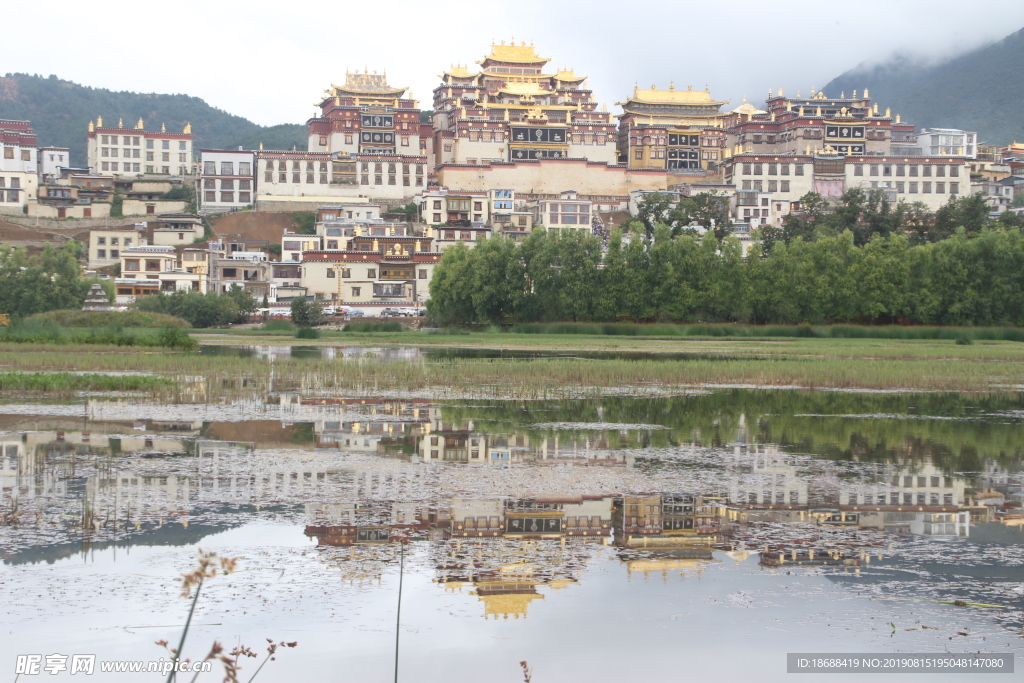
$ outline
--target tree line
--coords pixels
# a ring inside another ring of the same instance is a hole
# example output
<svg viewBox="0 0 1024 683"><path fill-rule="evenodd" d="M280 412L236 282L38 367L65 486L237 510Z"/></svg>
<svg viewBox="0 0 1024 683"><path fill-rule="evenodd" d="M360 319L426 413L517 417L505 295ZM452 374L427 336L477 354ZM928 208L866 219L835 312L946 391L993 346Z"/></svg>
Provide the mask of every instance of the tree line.
<svg viewBox="0 0 1024 683"><path fill-rule="evenodd" d="M566 232L558 236L537 230L520 244L499 236L481 241L472 250L458 244L447 250L432 279L428 313L440 324L637 320L641 321L789 323L867 322L874 323L903 322L948 325L1024 325L1024 234L1013 220L990 220L974 197L954 200L928 218L924 232L915 231L903 222L876 220L880 214L908 208L897 204L884 209L859 189L827 210L811 197L807 212L792 217L778 232L751 246L745 258L740 241L732 234L720 239L712 229L700 235L654 218L649 238L646 227L634 232L614 231L604 252L599 238L583 232Z"/></svg>

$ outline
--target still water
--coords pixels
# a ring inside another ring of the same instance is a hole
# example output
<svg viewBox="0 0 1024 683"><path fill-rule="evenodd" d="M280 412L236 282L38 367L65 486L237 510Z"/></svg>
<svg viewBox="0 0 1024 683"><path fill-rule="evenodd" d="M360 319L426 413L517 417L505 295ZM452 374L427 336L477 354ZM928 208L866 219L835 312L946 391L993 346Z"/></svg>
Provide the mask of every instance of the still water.
<svg viewBox="0 0 1024 683"><path fill-rule="evenodd" d="M260 650L266 638L299 642L261 670L258 681L393 681L400 573L399 679L411 681L522 681L521 661L527 661L535 681L613 681L643 676L669 680L787 680L786 652L1021 652L1024 639L1024 536L1021 513L1024 399L979 397L724 390L680 397L537 401L445 401L326 397L283 391L169 405L98 397L70 404L0 402L0 576L5 596L2 680L12 679L17 654L96 654L98 660L159 660L158 639L177 642L190 604L175 577L194 568L198 547L238 559L238 572L207 580L196 608L184 655L201 659L214 640ZM159 675L97 673L92 680L157 680ZM72 678L67 670L20 680ZM243 660L245 681L261 659ZM931 676L930 680L969 680L962 675ZM198 680L221 680L218 668Z"/></svg>

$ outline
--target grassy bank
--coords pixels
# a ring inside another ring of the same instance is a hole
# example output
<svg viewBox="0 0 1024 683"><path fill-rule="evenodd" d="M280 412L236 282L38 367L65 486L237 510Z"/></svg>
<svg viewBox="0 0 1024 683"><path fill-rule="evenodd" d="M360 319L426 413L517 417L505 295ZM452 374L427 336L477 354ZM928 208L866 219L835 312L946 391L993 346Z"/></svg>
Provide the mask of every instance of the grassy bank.
<svg viewBox="0 0 1024 683"><path fill-rule="evenodd" d="M101 311L58 310L36 314L25 319L28 324L53 324L64 327L94 328L121 327L162 329L165 328L179 328L186 329L190 327L189 323L175 316L139 311Z"/></svg>
<svg viewBox="0 0 1024 683"><path fill-rule="evenodd" d="M688 325L615 323L537 323L514 325L509 332L516 334L619 336L666 337L743 338L797 338L852 339L954 340L962 339L1024 342L1024 328L1010 327L965 327L888 325L884 326L860 325L769 325L705 324Z"/></svg>
<svg viewBox="0 0 1024 683"><path fill-rule="evenodd" d="M167 327L160 329L126 328L116 325L101 327L66 327L47 319L29 319L16 324L0 328L0 342L16 344L39 345L98 345L130 347L162 348L180 350L194 350L199 344L191 338L186 330L180 327Z"/></svg>
<svg viewBox="0 0 1024 683"><path fill-rule="evenodd" d="M639 395L711 386L731 385L845 390L1015 392L1024 386L1024 345L1011 342L983 342L966 346L943 340L912 341L801 338L775 342L734 342L724 349L718 343L635 339L623 351L694 352L690 357L627 359L540 358L531 360L487 359L453 359L441 361L364 359L343 361L278 357L271 365L265 359L147 352L109 347L70 346L52 350L0 343L0 366L16 371L145 371L172 378L191 377L208 383L213 392L244 379L269 390L272 368L274 387L293 386L308 395L319 391L352 395L379 392L440 396L481 395L534 398L609 392ZM496 346L495 336L512 341L523 337L505 334L452 337L465 345ZM607 338L574 337L578 349L611 350ZM364 346L382 345L383 340L365 339ZM553 336L528 336L527 341L550 340ZM427 336L401 334L403 342Z"/></svg>

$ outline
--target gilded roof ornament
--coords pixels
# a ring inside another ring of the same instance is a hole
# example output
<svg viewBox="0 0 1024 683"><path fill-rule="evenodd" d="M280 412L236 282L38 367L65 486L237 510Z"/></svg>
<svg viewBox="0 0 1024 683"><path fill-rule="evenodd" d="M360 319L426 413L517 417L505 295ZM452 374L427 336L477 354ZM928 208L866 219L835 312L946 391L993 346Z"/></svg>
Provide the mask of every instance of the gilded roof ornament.
<svg viewBox="0 0 1024 683"><path fill-rule="evenodd" d="M868 88L864 88L863 95L864 98L869 98L869 92Z"/></svg>
<svg viewBox="0 0 1024 683"><path fill-rule="evenodd" d="M90 120L90 121L88 125L88 132L94 132L95 129L93 121Z"/></svg>
<svg viewBox="0 0 1024 683"><path fill-rule="evenodd" d="M140 117L137 122L135 128L137 130L143 130L144 128L144 122L143 118Z"/></svg>
<svg viewBox="0 0 1024 683"><path fill-rule="evenodd" d="M120 117L118 123L118 127L119 129L123 128L123 119L121 118Z"/></svg>
<svg viewBox="0 0 1024 683"><path fill-rule="evenodd" d="M192 132L192 128L190 122L187 122L183 130L183 134L191 134Z"/></svg>
<svg viewBox="0 0 1024 683"><path fill-rule="evenodd" d="M166 127L165 123L162 123L161 126L161 132L166 132Z"/></svg>
<svg viewBox="0 0 1024 683"><path fill-rule="evenodd" d="M887 108L885 111L885 117L887 118L891 118L891 108Z"/></svg>
<svg viewBox="0 0 1024 683"><path fill-rule="evenodd" d="M816 111L815 116L820 117L822 116L822 109L820 105L816 107Z"/></svg>
<svg viewBox="0 0 1024 683"><path fill-rule="evenodd" d="M98 116L96 122L96 127L100 129L103 125L103 121L102 116Z"/></svg>

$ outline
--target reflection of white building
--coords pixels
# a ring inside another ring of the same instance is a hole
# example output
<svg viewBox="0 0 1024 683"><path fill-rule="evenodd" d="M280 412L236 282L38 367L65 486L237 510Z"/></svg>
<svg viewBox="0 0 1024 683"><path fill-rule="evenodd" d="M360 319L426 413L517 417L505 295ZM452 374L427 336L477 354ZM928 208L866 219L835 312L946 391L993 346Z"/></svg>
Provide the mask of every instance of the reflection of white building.
<svg viewBox="0 0 1024 683"><path fill-rule="evenodd" d="M808 502L808 483L798 470L795 457L781 451L774 445L737 443L733 448L732 458L726 461L724 478L727 483L727 499L735 504L766 506L806 506Z"/></svg>

